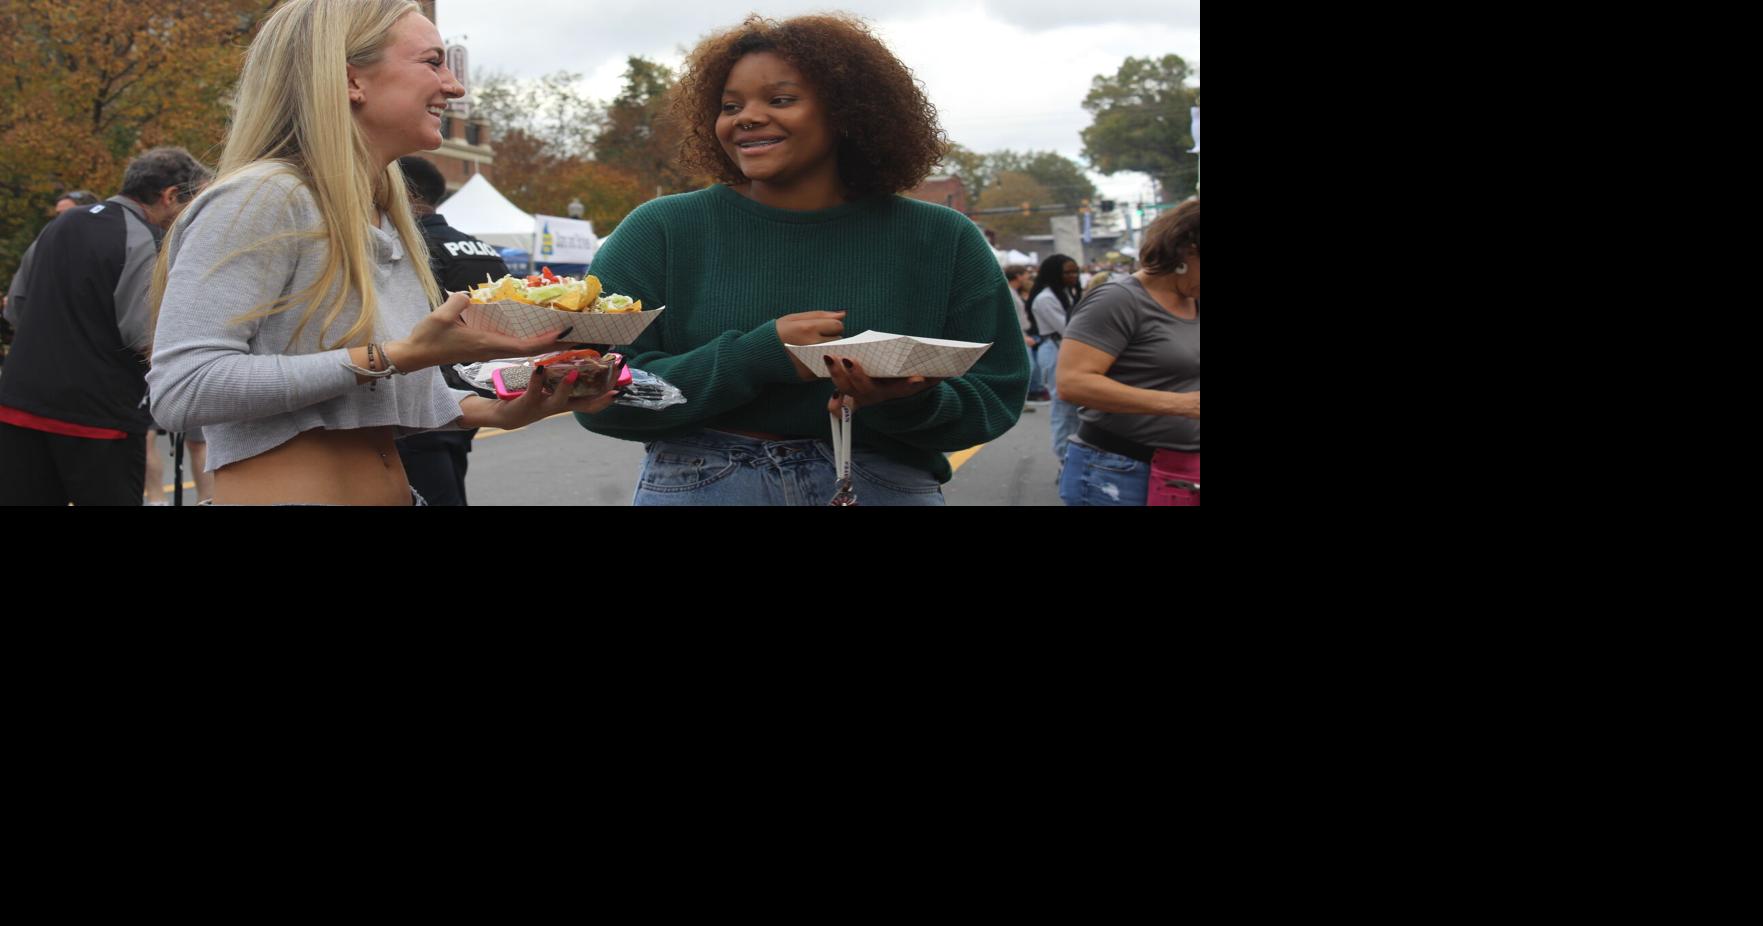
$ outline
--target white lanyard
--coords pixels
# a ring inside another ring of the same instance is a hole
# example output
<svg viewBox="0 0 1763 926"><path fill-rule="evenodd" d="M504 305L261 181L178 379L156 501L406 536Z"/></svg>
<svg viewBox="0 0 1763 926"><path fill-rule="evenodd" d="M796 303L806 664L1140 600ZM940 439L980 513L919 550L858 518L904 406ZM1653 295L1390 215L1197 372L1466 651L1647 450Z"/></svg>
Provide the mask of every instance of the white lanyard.
<svg viewBox="0 0 1763 926"><path fill-rule="evenodd" d="M830 427L835 460L835 468L839 478L839 489L829 504L835 506L851 506L856 504L851 477L851 436L853 427L851 421L851 399L847 396L841 403L839 414L829 413Z"/></svg>

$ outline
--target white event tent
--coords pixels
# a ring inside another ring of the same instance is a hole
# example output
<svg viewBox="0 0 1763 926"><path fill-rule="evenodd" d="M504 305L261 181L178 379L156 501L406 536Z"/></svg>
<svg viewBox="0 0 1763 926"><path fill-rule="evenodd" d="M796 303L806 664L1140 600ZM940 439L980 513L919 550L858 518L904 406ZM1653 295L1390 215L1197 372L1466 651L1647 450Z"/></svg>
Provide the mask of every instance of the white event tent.
<svg viewBox="0 0 1763 926"><path fill-rule="evenodd" d="M474 176L437 209L451 227L497 247L527 249L533 247L534 217L508 201L482 174Z"/></svg>

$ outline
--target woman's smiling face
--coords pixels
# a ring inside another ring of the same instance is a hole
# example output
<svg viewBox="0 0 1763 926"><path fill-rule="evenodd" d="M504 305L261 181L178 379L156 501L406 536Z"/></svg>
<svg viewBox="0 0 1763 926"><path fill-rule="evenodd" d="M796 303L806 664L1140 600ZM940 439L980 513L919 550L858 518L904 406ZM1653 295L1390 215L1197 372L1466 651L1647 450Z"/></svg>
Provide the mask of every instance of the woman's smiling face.
<svg viewBox="0 0 1763 926"><path fill-rule="evenodd" d="M771 52L756 52L743 56L732 68L727 79L715 125L716 133L726 154L748 180L776 187L788 187L805 178L837 174L837 140L824 105L804 75L782 58Z"/></svg>
<svg viewBox="0 0 1763 926"><path fill-rule="evenodd" d="M448 101L463 95L463 88L445 64L441 37L433 23L417 13L405 15L392 27L390 39L380 59L364 67L349 66L350 93L353 113L374 153L387 163L409 153L438 148L441 143L441 115Z"/></svg>

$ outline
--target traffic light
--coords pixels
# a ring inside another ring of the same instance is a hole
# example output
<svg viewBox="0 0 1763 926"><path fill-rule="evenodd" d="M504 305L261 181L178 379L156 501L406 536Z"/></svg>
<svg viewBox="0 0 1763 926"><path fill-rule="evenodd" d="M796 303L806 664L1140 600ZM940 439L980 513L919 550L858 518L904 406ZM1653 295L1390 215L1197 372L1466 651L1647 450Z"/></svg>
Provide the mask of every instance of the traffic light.
<svg viewBox="0 0 1763 926"><path fill-rule="evenodd" d="M1141 223L1145 216L1145 207L1142 201L1137 203L1137 216Z"/></svg>

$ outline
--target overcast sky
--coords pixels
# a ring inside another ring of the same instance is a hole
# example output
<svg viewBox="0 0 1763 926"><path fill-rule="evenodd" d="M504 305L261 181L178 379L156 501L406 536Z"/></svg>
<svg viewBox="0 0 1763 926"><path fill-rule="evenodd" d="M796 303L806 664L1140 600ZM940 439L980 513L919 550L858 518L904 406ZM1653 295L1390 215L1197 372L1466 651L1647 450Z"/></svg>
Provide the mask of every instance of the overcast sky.
<svg viewBox="0 0 1763 926"><path fill-rule="evenodd" d="M709 31L737 24L750 11L777 18L813 11L846 10L871 20L880 36L923 82L950 139L980 153L1001 149L1058 151L1082 163L1080 131L1091 123L1081 105L1094 75L1115 73L1125 58L1179 54L1192 65L1200 61L1200 0L1016 0L1007 4L998 0L852 0L833 4L785 0L753 0L747 3L685 0L437 0L437 19L442 36L468 46L473 73L497 70L528 78L564 69L585 74L588 93L604 102L617 94L626 56L637 53L677 67L686 49ZM1091 174L1105 196L1129 200L1150 196L1149 181L1138 173Z"/></svg>

